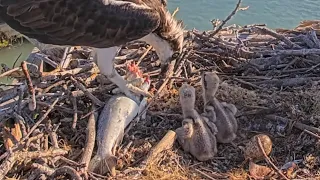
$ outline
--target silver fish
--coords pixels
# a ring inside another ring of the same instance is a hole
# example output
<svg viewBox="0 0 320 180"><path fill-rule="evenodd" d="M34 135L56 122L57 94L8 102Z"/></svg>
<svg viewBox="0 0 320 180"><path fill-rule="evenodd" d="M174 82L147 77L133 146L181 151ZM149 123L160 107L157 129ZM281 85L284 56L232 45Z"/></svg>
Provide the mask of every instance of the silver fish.
<svg viewBox="0 0 320 180"><path fill-rule="evenodd" d="M116 173L115 172L115 167L117 164L117 158L115 155L115 149L122 141L125 129L138 113L139 111L139 106L136 102L129 98L123 95L117 95L110 98L108 102L104 107L99 117L98 123L97 140L98 149L96 154L91 160L89 165L88 170L96 173L103 174L110 172L113 177Z"/></svg>
<svg viewBox="0 0 320 180"><path fill-rule="evenodd" d="M143 110L147 103L147 97L140 96L136 96L136 100L137 98L141 102L137 102L122 94L114 96L107 102L99 117L98 122L97 141L98 149L96 154L91 160L89 164L88 170L94 172L101 174L105 174L109 172L112 176L116 176L115 167L117 164L117 158L115 155L115 150L117 146L119 146L123 139L125 129L136 116ZM127 79L127 81L131 81L139 78L144 79L141 83L133 85L140 87L143 90L147 91L149 89L151 82L149 77L144 78L139 76L135 76ZM130 75L130 73L134 73L139 74L139 70L135 69L132 71L128 71L127 75Z"/></svg>

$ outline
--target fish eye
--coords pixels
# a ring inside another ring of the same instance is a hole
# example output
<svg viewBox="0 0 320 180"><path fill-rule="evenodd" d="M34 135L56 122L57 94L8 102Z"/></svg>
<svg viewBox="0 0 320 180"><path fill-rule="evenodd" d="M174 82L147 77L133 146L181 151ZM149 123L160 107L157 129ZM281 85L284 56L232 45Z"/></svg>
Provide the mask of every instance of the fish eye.
<svg viewBox="0 0 320 180"><path fill-rule="evenodd" d="M176 58L181 54L179 52L175 52L174 54L173 52L172 58Z"/></svg>

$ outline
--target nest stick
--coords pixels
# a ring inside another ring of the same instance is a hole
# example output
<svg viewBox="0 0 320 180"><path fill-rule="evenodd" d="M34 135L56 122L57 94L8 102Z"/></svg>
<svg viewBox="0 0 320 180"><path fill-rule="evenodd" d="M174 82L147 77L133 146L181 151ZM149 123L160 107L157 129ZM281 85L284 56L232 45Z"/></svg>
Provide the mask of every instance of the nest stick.
<svg viewBox="0 0 320 180"><path fill-rule="evenodd" d="M63 176L65 174L69 175L69 177L70 175L72 180L82 180L82 179L79 173L73 168L69 166L63 166L55 170L53 174L49 177L50 180L54 180L59 176Z"/></svg>
<svg viewBox="0 0 320 180"><path fill-rule="evenodd" d="M54 173L54 169L51 168L47 166L39 164L40 163L33 163L31 166L34 168L38 169L39 171L40 169L40 172L45 174L49 176L53 174Z"/></svg>
<svg viewBox="0 0 320 180"><path fill-rule="evenodd" d="M56 132L57 128L58 127L54 128L53 125L52 127L51 120L48 120L47 123L47 127L49 132L49 136L52 144L54 148L59 148L58 141L58 137Z"/></svg>
<svg viewBox="0 0 320 180"><path fill-rule="evenodd" d="M87 95L96 105L100 106L104 106L104 103L101 101L86 89L85 86L78 82L75 78L71 77L70 77L72 81L76 84L77 87L85 93L85 95Z"/></svg>
<svg viewBox="0 0 320 180"><path fill-rule="evenodd" d="M153 47L150 45L139 59L136 65L138 66L148 53Z"/></svg>
<svg viewBox="0 0 320 180"><path fill-rule="evenodd" d="M253 28L252 26L252 29L260 32L264 34L267 34L271 36L275 37L275 38L280 40L287 44L290 48L297 47L297 48L301 48L300 46L296 44L291 41L286 37L285 36L278 33L272 30L265 27L254 26Z"/></svg>
<svg viewBox="0 0 320 180"><path fill-rule="evenodd" d="M170 75L170 79L168 83L168 85L171 89L173 83L175 79L176 78L172 78L173 75L175 77L180 75L182 71L180 71L185 64L186 61L188 56L190 55L191 51L187 51L186 47L183 52L182 56L179 56L182 58L179 58L179 62L180 61L178 65L176 70L175 71L171 77Z"/></svg>
<svg viewBox="0 0 320 180"><path fill-rule="evenodd" d="M70 51L71 53L74 49L74 47L66 47L64 53L61 64L60 65L62 69L66 69L69 65L72 57L72 53L71 55Z"/></svg>
<svg viewBox="0 0 320 180"><path fill-rule="evenodd" d="M7 76L14 72L18 71L22 68L19 67L15 67L17 68L14 68L5 72L1 74L0 73L0 78L3 77Z"/></svg>
<svg viewBox="0 0 320 180"><path fill-rule="evenodd" d="M265 151L264 150L263 146L259 137L257 137L258 141L258 143L259 147L265 158L265 159L268 163L269 164L270 164L275 171L277 171L278 174L282 177L287 180L290 180L275 166L267 155Z"/></svg>
<svg viewBox="0 0 320 180"><path fill-rule="evenodd" d="M50 106L46 112L35 124L30 130L28 134L27 133L26 137L23 138L21 142L25 141L37 127L41 124L44 119L46 119L49 114L53 109L55 105L56 105L59 100L59 98L57 98Z"/></svg>
<svg viewBox="0 0 320 180"><path fill-rule="evenodd" d="M207 178L211 180L215 180L216 179L207 174L201 171L202 170L195 169L195 171L196 171Z"/></svg>
<svg viewBox="0 0 320 180"><path fill-rule="evenodd" d="M26 127L24 123L25 122L24 118L15 112L13 112L13 115L15 119L16 124L17 123L19 123L22 135L22 137L24 137L28 134L27 133Z"/></svg>
<svg viewBox="0 0 320 180"><path fill-rule="evenodd" d="M25 147L29 147L32 142L35 141L36 141L44 137L45 135L42 133L40 133L36 135L27 139L27 141Z"/></svg>
<svg viewBox="0 0 320 180"><path fill-rule="evenodd" d="M62 81L59 81L55 83L54 83L51 85L45 88L42 92L42 93L46 93L50 91L51 89L64 84L67 82L64 80L60 80Z"/></svg>
<svg viewBox="0 0 320 180"><path fill-rule="evenodd" d="M86 142L84 152L80 161L80 163L85 164L85 169L87 169L92 155L95 143L96 135L96 123L98 115L93 106L92 110L93 112L89 117L86 130Z"/></svg>
<svg viewBox="0 0 320 180"><path fill-rule="evenodd" d="M238 2L235 8L231 13L219 26L216 30L213 30L215 31L211 34L210 35L209 37L212 37L216 35L229 20L234 16L239 9L240 5L242 1L243 0L238 0Z"/></svg>
<svg viewBox="0 0 320 180"><path fill-rule="evenodd" d="M70 114L74 114L74 113L73 109L62 106L56 106L55 108L60 111L66 112L66 113ZM50 104L45 102L37 101L37 105L38 104L42 106L45 106L50 107ZM78 110L77 113L82 114L83 114L83 111Z"/></svg>
<svg viewBox="0 0 320 180"><path fill-rule="evenodd" d="M44 151L26 152L20 152L22 151L15 152L11 154L7 158L0 166L0 179L4 179L5 175L11 170L14 164L18 161L22 162L27 159L31 159L42 158L52 158L58 156L64 155L68 152L67 151L60 149L52 149L48 151Z"/></svg>
<svg viewBox="0 0 320 180"><path fill-rule="evenodd" d="M64 76L68 74L76 75L82 72L85 72L90 70L94 68L96 66L92 63L85 65L81 67L68 70L60 72L61 71L55 70L51 72L43 72L42 77L42 79L46 79L47 77L48 75L48 77L53 76Z"/></svg>
<svg viewBox="0 0 320 180"><path fill-rule="evenodd" d="M21 108L23 98L25 91L24 93L25 87L23 84L22 86L20 86L18 91L19 93L18 105L17 109L17 113L20 114L21 114L21 112L22 106Z"/></svg>
<svg viewBox="0 0 320 180"><path fill-rule="evenodd" d="M314 133L320 133L320 129L315 127L310 126L299 122L295 122L294 124L294 128L295 127L303 131L306 130L310 131ZM287 118L279 117L281 116L272 115L268 115L265 117L271 120L279 120L283 122L292 121L294 120L292 120Z"/></svg>
<svg viewBox="0 0 320 180"><path fill-rule="evenodd" d="M75 129L77 124L78 117L77 108L77 102L76 97L72 96L71 98L73 106L74 113L73 118L72 129Z"/></svg>
<svg viewBox="0 0 320 180"><path fill-rule="evenodd" d="M27 67L26 61L23 61L21 64L22 70L26 78L26 80L29 92L31 96L31 101L29 103L29 107L30 111L33 111L37 108L36 107L35 90L33 86L31 78L29 73Z"/></svg>
<svg viewBox="0 0 320 180"><path fill-rule="evenodd" d="M154 146L148 154L145 160L141 163L140 168L143 170L149 165L155 162L156 159L161 152L170 149L173 145L174 143L176 138L176 134L174 131L170 130L166 133L166 134L155 147Z"/></svg>
<svg viewBox="0 0 320 180"><path fill-rule="evenodd" d="M125 55L121 56L117 56L116 55L115 60L119 61L117 60L125 60L134 58L138 56L139 54L139 50L138 49L136 50L135 51ZM117 65L119 66L115 66L115 67L124 66L122 65Z"/></svg>
<svg viewBox="0 0 320 180"><path fill-rule="evenodd" d="M310 135L320 140L320 136L310 131L305 129L304 132L305 132Z"/></svg>
<svg viewBox="0 0 320 180"><path fill-rule="evenodd" d="M320 41L317 36L316 31L312 29L312 30L309 31L307 35L308 35L310 39L314 42L315 46L315 48L320 48Z"/></svg>

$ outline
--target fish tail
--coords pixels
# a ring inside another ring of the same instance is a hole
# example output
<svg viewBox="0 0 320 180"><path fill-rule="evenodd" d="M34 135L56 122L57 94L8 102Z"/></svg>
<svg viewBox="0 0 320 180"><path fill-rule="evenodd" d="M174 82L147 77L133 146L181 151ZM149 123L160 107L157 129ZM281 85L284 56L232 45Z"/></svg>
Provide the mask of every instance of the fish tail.
<svg viewBox="0 0 320 180"><path fill-rule="evenodd" d="M103 157L99 155L95 155L91 160L89 164L88 170L92 172L94 172L100 174L105 174L109 172L112 176L114 176L116 175L115 168L117 164L117 157L113 155L108 155L104 157Z"/></svg>

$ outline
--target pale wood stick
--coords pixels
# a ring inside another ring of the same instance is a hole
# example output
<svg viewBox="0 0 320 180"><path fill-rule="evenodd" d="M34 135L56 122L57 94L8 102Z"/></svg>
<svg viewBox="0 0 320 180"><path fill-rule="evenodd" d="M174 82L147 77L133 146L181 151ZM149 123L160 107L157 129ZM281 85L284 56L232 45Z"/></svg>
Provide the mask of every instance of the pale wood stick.
<svg viewBox="0 0 320 180"><path fill-rule="evenodd" d="M272 30L265 27L262 27L256 26L251 28L254 30L260 32L264 34L267 34L272 36L282 41L287 44L290 48L297 47L297 48L301 48L300 46L294 43L287 38L285 36L278 33Z"/></svg>
<svg viewBox="0 0 320 180"><path fill-rule="evenodd" d="M146 50L144 53L139 59L136 65L138 66L141 62L143 59L153 47L150 45Z"/></svg>
<svg viewBox="0 0 320 180"><path fill-rule="evenodd" d="M176 139L176 134L174 131L170 130L166 133L166 134L155 147L154 146L148 154L146 158L140 165L140 169L144 170L147 166L155 162L156 160L156 159L161 152L169 149L172 147Z"/></svg>
<svg viewBox="0 0 320 180"><path fill-rule="evenodd" d="M68 54L74 50L74 47L66 47L65 50L62 61L61 60L60 66L62 69L66 69L69 65L71 60L72 54Z"/></svg>
<svg viewBox="0 0 320 180"><path fill-rule="evenodd" d="M86 171L90 162L94 147L95 143L96 135L96 123L98 115L97 111L96 113L94 106L92 109L92 111L94 111L89 117L86 130L86 143L85 147L80 163L85 164L85 169Z"/></svg>

